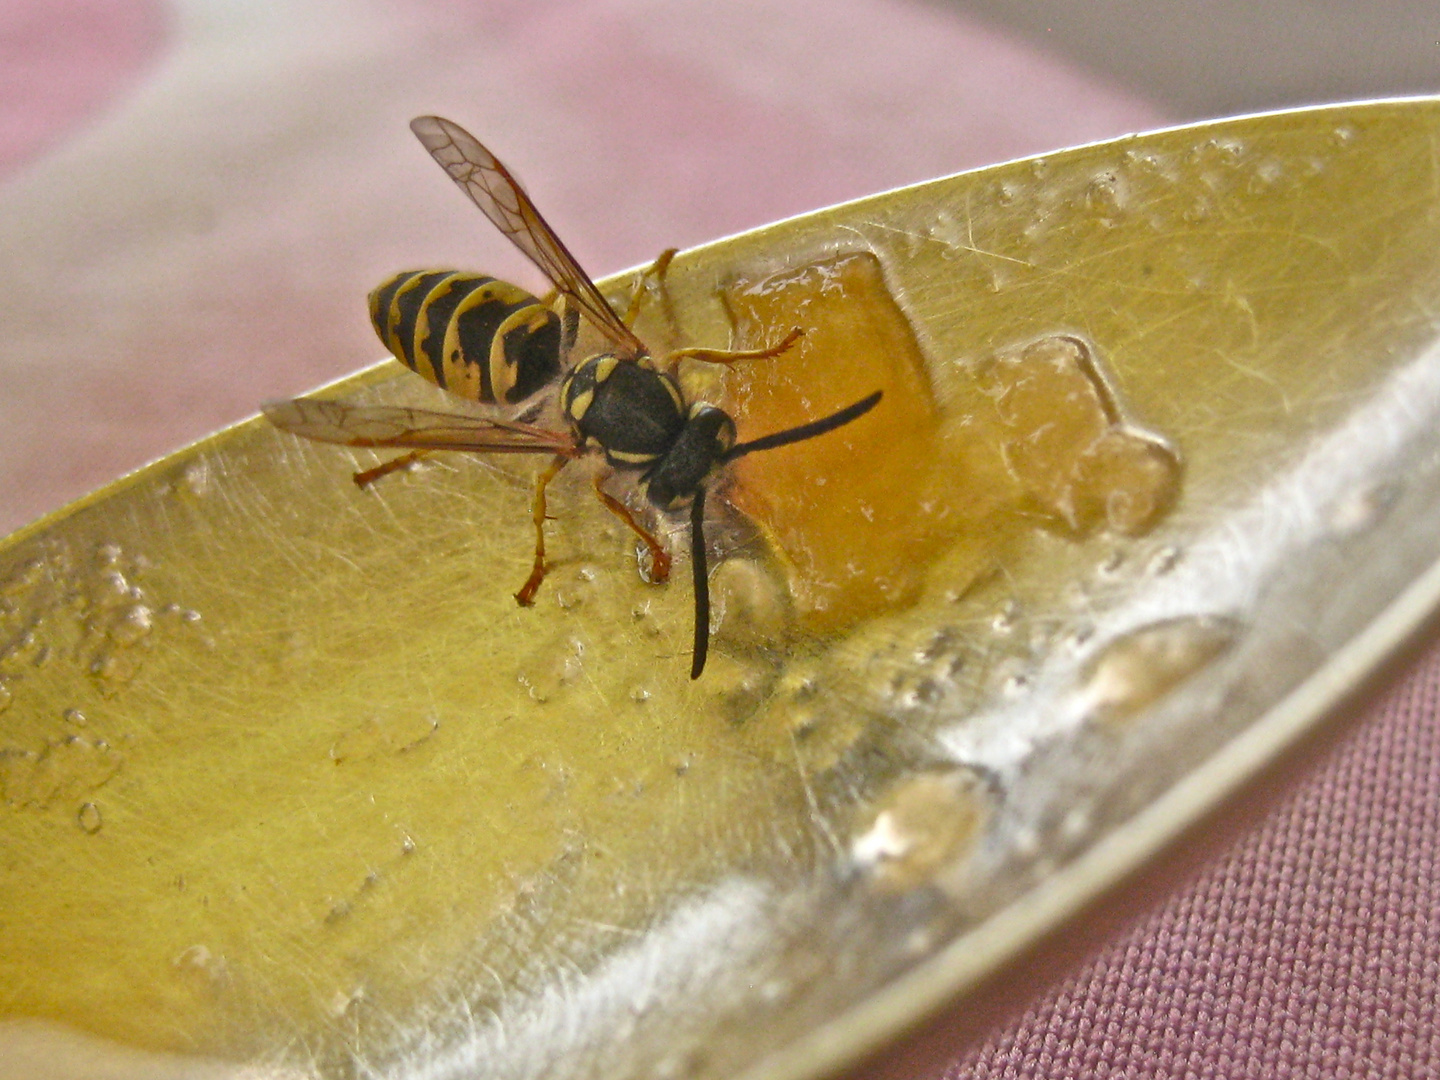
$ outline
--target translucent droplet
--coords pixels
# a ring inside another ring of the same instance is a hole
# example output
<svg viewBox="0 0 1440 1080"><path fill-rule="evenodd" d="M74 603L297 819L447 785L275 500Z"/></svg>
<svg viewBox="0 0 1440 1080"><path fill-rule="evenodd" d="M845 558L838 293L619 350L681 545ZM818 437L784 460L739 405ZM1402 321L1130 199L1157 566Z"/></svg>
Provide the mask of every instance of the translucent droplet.
<svg viewBox="0 0 1440 1080"><path fill-rule="evenodd" d="M116 693L120 685L131 681L139 671L142 661L138 654L125 651L118 652L111 648L101 648L92 655L89 672L99 680L102 693L109 695Z"/></svg>
<svg viewBox="0 0 1440 1080"><path fill-rule="evenodd" d="M921 773L898 782L869 808L860 821L862 826L851 843L851 855L856 865L868 873L873 883L886 890L907 890L933 880L942 872L955 867L973 847L990 807L979 778L966 768Z"/></svg>
<svg viewBox="0 0 1440 1080"><path fill-rule="evenodd" d="M1279 184L1285 178L1285 168L1281 162L1272 159L1261 162L1257 165L1249 183L1248 188L1251 194L1262 194Z"/></svg>
<svg viewBox="0 0 1440 1080"><path fill-rule="evenodd" d="M198 459L187 464L182 472L181 481L185 490L190 494L196 497L203 497L208 494L211 486L211 471L207 462Z"/></svg>
<svg viewBox="0 0 1440 1080"><path fill-rule="evenodd" d="M1181 549L1174 545L1165 545L1156 551L1147 564L1146 571L1152 577L1162 576L1172 570L1177 564L1181 557Z"/></svg>
<svg viewBox="0 0 1440 1080"><path fill-rule="evenodd" d="M1095 216L1105 221L1111 221L1120 216L1124 209L1126 201L1125 184L1116 172L1107 172L1096 176L1087 187L1085 198L1086 208Z"/></svg>
<svg viewBox="0 0 1440 1080"><path fill-rule="evenodd" d="M99 832L103 824L100 808L93 802L84 802L78 811L77 818L80 828L86 833L92 835Z"/></svg>
<svg viewBox="0 0 1440 1080"><path fill-rule="evenodd" d="M152 631L154 617L152 610L144 603L136 603L128 606L119 613L110 627L109 636L118 645L126 647L135 645Z"/></svg>
<svg viewBox="0 0 1440 1080"><path fill-rule="evenodd" d="M1070 628L1060 636L1058 646L1075 655L1093 638L1095 630L1093 624L1085 623Z"/></svg>
<svg viewBox="0 0 1440 1080"><path fill-rule="evenodd" d="M91 601L96 607L105 608L113 606L128 600L138 599L138 591L134 590L122 571L111 568L97 575L94 580L94 587L91 592Z"/></svg>
<svg viewBox="0 0 1440 1080"><path fill-rule="evenodd" d="M1089 714L1094 719L1107 722L1129 718L1160 699L1230 647L1239 631L1235 621L1218 616L1189 616L1153 623L1111 641L1086 667L1081 691Z"/></svg>
<svg viewBox="0 0 1440 1080"><path fill-rule="evenodd" d="M172 960L172 966L180 973L193 977L200 977L213 986L222 986L229 982L230 976L228 966L223 956L215 953L203 944L196 944L187 948Z"/></svg>
<svg viewBox="0 0 1440 1080"><path fill-rule="evenodd" d="M574 610L584 605L585 597L581 592L560 586L556 586L553 591L556 604L563 610Z"/></svg>
<svg viewBox="0 0 1440 1080"><path fill-rule="evenodd" d="M1020 614L1020 606L1015 600L1011 599L1004 602L991 621L991 628L996 634L1007 635L1014 631Z"/></svg>
<svg viewBox="0 0 1440 1080"><path fill-rule="evenodd" d="M563 642L557 642L558 651L549 650L517 674L518 680L527 690L532 700L543 703L552 700L579 681L584 673L583 657L586 650L584 642L577 637Z"/></svg>
<svg viewBox="0 0 1440 1080"><path fill-rule="evenodd" d="M187 948L172 960L173 967L182 968L202 969L210 966L214 958L207 946L197 944Z"/></svg>
<svg viewBox="0 0 1440 1080"><path fill-rule="evenodd" d="M1375 525L1385 514L1398 498L1399 488L1394 484L1382 483L1369 486L1350 493L1335 504L1330 515L1330 525L1335 532L1343 536L1353 535L1367 530Z"/></svg>
<svg viewBox="0 0 1440 1080"><path fill-rule="evenodd" d="M186 608L179 604L171 602L163 605L158 611L159 615L166 618L173 618L186 623L195 623L200 621L202 615L197 611Z"/></svg>
<svg viewBox="0 0 1440 1080"><path fill-rule="evenodd" d="M332 995L329 1006L332 1019L337 1019L342 1017L359 1007L363 1003L365 996L364 986L358 986L347 992L337 991Z"/></svg>

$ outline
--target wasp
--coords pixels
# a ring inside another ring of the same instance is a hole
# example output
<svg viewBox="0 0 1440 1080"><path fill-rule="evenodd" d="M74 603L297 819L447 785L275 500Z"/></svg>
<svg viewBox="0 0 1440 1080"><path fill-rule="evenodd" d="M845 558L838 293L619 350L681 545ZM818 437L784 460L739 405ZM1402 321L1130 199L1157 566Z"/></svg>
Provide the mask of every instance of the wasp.
<svg viewBox="0 0 1440 1080"><path fill-rule="evenodd" d="M555 289L545 302L513 285L479 274L440 270L407 271L388 278L370 294L371 319L384 345L411 370L443 389L474 402L515 407L510 415L477 415L312 399L265 403L262 411L278 427L309 439L358 447L403 449L408 453L354 476L361 487L433 450L550 455L550 463L536 478L532 502L535 548L532 570L515 599L530 606L545 576L546 488L570 461L600 453L610 468L594 475L595 493L649 548L653 580L667 579L671 560L664 547L603 484L612 472L631 474L654 508L667 514L689 509L694 600L694 628L691 679L700 677L707 659L710 614L704 521L707 487L722 467L744 455L820 436L862 416L880 402L880 390L830 416L746 442L737 442L734 419L713 404L687 401L675 370L684 359L721 364L773 358L791 347L803 332L797 327L773 347L750 350L679 349L657 359L631 329L645 291L643 278L624 316L618 315L538 211L509 170L475 138L452 121L425 115L409 126L439 165L499 230L538 267ZM582 315L605 339L605 351L574 362L572 354ZM558 404L566 429L559 430L533 422L544 404L529 404L558 381ZM665 252L643 275L659 278L675 253Z"/></svg>

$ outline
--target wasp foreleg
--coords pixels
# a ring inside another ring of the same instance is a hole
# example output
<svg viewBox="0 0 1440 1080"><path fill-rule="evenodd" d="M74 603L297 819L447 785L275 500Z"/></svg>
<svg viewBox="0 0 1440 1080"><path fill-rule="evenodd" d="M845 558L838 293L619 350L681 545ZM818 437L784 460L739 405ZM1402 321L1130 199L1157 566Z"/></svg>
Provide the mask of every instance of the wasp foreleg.
<svg viewBox="0 0 1440 1080"><path fill-rule="evenodd" d="M740 361L769 359L782 354L794 345L804 334L804 329L795 326L780 343L774 346L755 350L719 350L703 348L683 348L670 353L664 358L661 366L664 370L673 371L681 360L692 359L707 363L722 364L729 365Z"/></svg>
<svg viewBox="0 0 1440 1080"><path fill-rule="evenodd" d="M657 538L644 528L624 504L606 492L602 487L603 477L597 474L594 480L595 491L602 504L629 527L647 548L651 559L649 577L654 583L663 583L668 580L671 567L671 557Z"/></svg>
<svg viewBox="0 0 1440 1080"><path fill-rule="evenodd" d="M677 249L669 248L662 252L649 267L641 273L622 321L626 327L632 327L647 294L652 280L658 283L662 282L670 264L677 253Z"/></svg>
<svg viewBox="0 0 1440 1080"><path fill-rule="evenodd" d="M521 606L531 606L535 595L546 574L544 535L544 524L546 520L546 502L545 489L571 458L567 455L557 455L547 469L537 476L532 504L532 518L536 532L536 543L534 561L531 573L522 587L514 596Z"/></svg>

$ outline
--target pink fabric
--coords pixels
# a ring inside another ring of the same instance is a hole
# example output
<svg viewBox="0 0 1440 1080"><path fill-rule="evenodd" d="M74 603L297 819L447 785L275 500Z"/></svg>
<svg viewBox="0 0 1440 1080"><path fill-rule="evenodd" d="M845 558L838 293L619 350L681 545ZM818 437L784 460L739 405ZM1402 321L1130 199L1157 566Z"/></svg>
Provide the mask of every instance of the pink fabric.
<svg viewBox="0 0 1440 1080"><path fill-rule="evenodd" d="M159 0L9 0L0 7L0 177L46 148L64 139L77 126L90 121L137 83L162 49L165 11Z"/></svg>
<svg viewBox="0 0 1440 1080"><path fill-rule="evenodd" d="M1163 123L1160 111L948 7L905 0L840 0L813 8L764 0L741 3L295 0L276 15L268 5L238 5L224 26L211 5L0 0L0 223L15 265L0 304L6 344L0 351L0 529L12 528L256 406L379 358L359 299L380 274L411 263L451 261L525 279L528 270L445 189L402 128L409 114L439 110L476 127L514 162L584 262L599 274L681 245L915 179ZM976 1077L1315 1077L1440 1075L1437 849L1440 799L1440 652L1431 646L1390 686L996 981L857 1071L865 1080ZM104 170L104 185L84 186L89 169Z"/></svg>

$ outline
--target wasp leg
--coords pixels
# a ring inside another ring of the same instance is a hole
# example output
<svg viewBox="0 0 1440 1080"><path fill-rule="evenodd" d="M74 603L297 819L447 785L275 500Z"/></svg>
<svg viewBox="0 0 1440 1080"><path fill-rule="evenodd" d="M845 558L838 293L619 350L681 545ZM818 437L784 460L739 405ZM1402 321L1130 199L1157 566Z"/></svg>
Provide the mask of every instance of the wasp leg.
<svg viewBox="0 0 1440 1080"><path fill-rule="evenodd" d="M559 352L562 357L567 357L574 346L578 333L581 315L580 310L570 298L564 294L552 289L539 301L543 306L553 311L561 319L561 343Z"/></svg>
<svg viewBox="0 0 1440 1080"><path fill-rule="evenodd" d="M530 606L546 572L544 537L544 525L546 518L546 506L545 489L571 458L564 455L557 455L545 471L537 476L532 504L532 518L536 531L536 544L534 561L531 573L522 587L514 596L521 606Z"/></svg>
<svg viewBox="0 0 1440 1080"><path fill-rule="evenodd" d="M669 248L662 252L649 267L641 273L622 321L626 327L632 327L649 288L649 281L662 282L670 264L677 253L677 249Z"/></svg>
<svg viewBox="0 0 1440 1080"><path fill-rule="evenodd" d="M357 472L352 476L356 486L363 489L369 486L379 479L393 472L407 468L415 462L428 456L429 452L425 450L417 450L399 456L370 469Z"/></svg>
<svg viewBox="0 0 1440 1080"><path fill-rule="evenodd" d="M647 547L651 558L650 577L655 583L663 583L668 580L671 567L671 557L659 541L643 527L624 504L602 489L602 476L597 474L594 480L595 491L602 504L629 527Z"/></svg>
<svg viewBox="0 0 1440 1080"><path fill-rule="evenodd" d="M804 329L795 326L781 342L774 346L755 350L718 350L702 348L686 348L675 351L667 355L661 365L667 371L673 370L682 359L692 359L707 363L722 364L732 364L740 361L769 359L782 354L794 345L804 334Z"/></svg>

